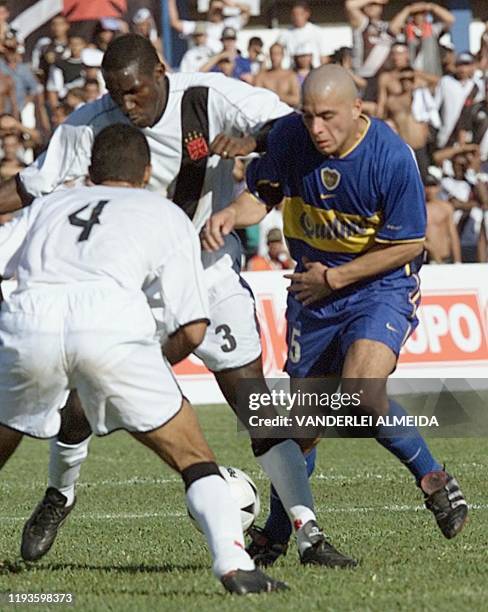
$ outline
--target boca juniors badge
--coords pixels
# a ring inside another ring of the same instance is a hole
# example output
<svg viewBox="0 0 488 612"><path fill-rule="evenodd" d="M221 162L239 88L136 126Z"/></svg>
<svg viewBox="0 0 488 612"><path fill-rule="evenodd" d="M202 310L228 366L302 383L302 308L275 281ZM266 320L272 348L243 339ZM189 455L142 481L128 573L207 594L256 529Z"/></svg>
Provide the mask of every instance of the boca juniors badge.
<svg viewBox="0 0 488 612"><path fill-rule="evenodd" d="M330 168L326 167L321 170L321 175L322 181L327 190L334 190L338 185L340 181L341 177L340 173L335 169Z"/></svg>
<svg viewBox="0 0 488 612"><path fill-rule="evenodd" d="M189 156L192 161L198 161L205 158L209 156L209 150L207 142L204 137L202 133L196 132L189 132L185 138L185 146L187 150Z"/></svg>

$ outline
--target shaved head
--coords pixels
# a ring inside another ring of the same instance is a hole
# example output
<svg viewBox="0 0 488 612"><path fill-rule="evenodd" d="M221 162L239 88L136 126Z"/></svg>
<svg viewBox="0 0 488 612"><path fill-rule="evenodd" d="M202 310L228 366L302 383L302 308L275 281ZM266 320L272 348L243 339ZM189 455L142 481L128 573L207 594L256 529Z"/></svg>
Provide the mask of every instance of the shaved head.
<svg viewBox="0 0 488 612"><path fill-rule="evenodd" d="M355 84L349 72L341 66L331 64L327 64L311 71L304 82L302 92L302 106L304 122L315 146L323 155L341 155L351 148L361 135L361 129L366 129L367 122L361 120L361 101Z"/></svg>
<svg viewBox="0 0 488 612"><path fill-rule="evenodd" d="M353 80L348 71L339 65L331 64L326 64L311 71L303 83L303 88L302 93L304 102L307 97L326 97L332 95L339 97L345 102L351 102L355 100L359 97L357 88Z"/></svg>

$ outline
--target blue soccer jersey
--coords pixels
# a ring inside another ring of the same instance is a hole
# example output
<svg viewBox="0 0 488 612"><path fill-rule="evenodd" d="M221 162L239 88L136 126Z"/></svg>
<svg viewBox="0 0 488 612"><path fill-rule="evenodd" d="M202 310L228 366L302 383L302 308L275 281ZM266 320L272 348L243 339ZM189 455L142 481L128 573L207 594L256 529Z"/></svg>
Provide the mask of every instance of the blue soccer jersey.
<svg viewBox="0 0 488 612"><path fill-rule="evenodd" d="M269 204L274 204L284 196L284 232L292 256L297 262L297 271L303 270L302 258L320 262L330 267L338 266L364 254L376 244L392 244L408 242L424 242L426 213L423 188L412 150L383 122L366 118L367 128L362 137L351 150L339 157L326 157L316 150L299 115L291 115L278 121L269 135L268 150L265 156L252 162L248 169L247 180L249 189ZM288 297L287 317L289 354L286 369L291 376L300 377L329 373L340 374L347 351L356 340L367 339L383 342L398 356L402 345L417 324L416 311L420 296L417 270L418 266L406 265L333 292L330 297L305 307L291 293Z"/></svg>
<svg viewBox="0 0 488 612"><path fill-rule="evenodd" d="M281 189L284 196L284 231L292 257L297 261L300 272L302 256L334 267L363 254L376 243L390 244L423 241L425 233L426 213L423 188L412 150L382 121L364 117L368 124L362 139L349 151L339 157L326 157L316 150L299 114L294 114L277 121L269 136L267 154L260 159L254 160L248 168L247 179L249 189L262 197L266 184ZM393 278L405 275L405 270L399 269L381 276Z"/></svg>

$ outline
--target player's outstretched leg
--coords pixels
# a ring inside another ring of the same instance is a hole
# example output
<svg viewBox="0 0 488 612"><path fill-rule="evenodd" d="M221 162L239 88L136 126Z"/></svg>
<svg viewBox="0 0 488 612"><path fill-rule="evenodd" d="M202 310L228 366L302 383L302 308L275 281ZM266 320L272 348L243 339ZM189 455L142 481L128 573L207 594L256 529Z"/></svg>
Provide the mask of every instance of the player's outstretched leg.
<svg viewBox="0 0 488 612"><path fill-rule="evenodd" d="M293 532L291 524L285 509L274 487L271 484L270 491L270 512L263 528L255 526L248 531L251 541L247 548L250 555L258 565L265 566L271 565L281 556L286 554L288 547L289 540ZM310 478L315 468L316 452L316 446L305 456L308 477Z"/></svg>
<svg viewBox="0 0 488 612"><path fill-rule="evenodd" d="M302 564L329 567L349 568L357 566L357 561L339 552L326 539L318 524L313 508L313 500L302 450L309 451L310 447L302 449L296 441L290 439L286 440L278 439L253 439L253 451L258 461L271 480L287 513L296 535L300 560Z"/></svg>
<svg viewBox="0 0 488 612"><path fill-rule="evenodd" d="M221 475L213 455L206 442L193 409L187 401L183 400L181 411L165 425L155 430L145 433L133 433L134 437L151 449L171 467L180 473L185 484L187 504L191 514L198 523L206 537L213 561L213 571L228 592L241 595L287 589L286 585L266 575L259 570L245 550L239 508L231 496L229 487Z"/></svg>
<svg viewBox="0 0 488 612"><path fill-rule="evenodd" d="M59 529L75 506L75 486L80 474L81 466L88 454L88 447L91 436L91 430L76 392L71 392L66 405L61 414L61 427L57 438L51 441L50 450L49 475L48 487L43 498L39 503L24 526L21 544L21 555L24 560L35 561L39 559L49 551L55 540Z"/></svg>
<svg viewBox="0 0 488 612"><path fill-rule="evenodd" d="M287 529L292 524L296 534L301 563L321 565L328 567L353 567L357 565L357 561L338 552L325 538L318 526L313 508L313 499L302 449L294 440L270 439L252 439L253 453L263 469L270 479L286 511L287 516L282 518ZM247 365L223 372L214 372L217 382L227 401L237 415L241 412L236 399L240 381L253 379L253 393L270 393L263 375L261 357ZM258 557L257 562L262 562Z"/></svg>
<svg viewBox="0 0 488 612"><path fill-rule="evenodd" d="M412 474L424 495L426 507L432 512L441 531L446 538L453 538L461 531L467 519L468 509L467 503L456 479L446 472L442 466L433 456L426 442L416 427L401 424L403 418L407 416L406 411L396 402L388 398L386 392L387 375L394 369L397 359L387 346L379 342L368 340L359 340L352 345L346 356L343 375L343 391L354 392L352 386L362 387L362 406L370 406L374 415L389 416L388 422L401 423L394 427L381 424L375 428L375 437L378 442L402 462ZM371 364L375 364L376 370L372 370ZM368 364L366 370L364 364Z"/></svg>

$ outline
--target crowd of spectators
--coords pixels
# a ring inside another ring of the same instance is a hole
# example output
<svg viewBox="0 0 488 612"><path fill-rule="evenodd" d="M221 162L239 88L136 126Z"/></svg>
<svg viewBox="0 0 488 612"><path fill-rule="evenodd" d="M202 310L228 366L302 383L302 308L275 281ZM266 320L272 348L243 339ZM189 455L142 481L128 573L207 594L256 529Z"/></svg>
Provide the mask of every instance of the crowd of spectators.
<svg viewBox="0 0 488 612"><path fill-rule="evenodd" d="M207 15L199 22L180 18L176 0L168 0L168 12L171 26L178 35L187 40L188 48L179 65L168 70L215 72L275 91L282 100L299 111L300 105L300 86L312 68L331 62L340 64L350 72L362 97L364 112L387 122L414 150L425 186L428 220L426 247L430 263L487 262L488 197L488 22L482 36L479 54L474 56L467 50L455 51L448 32L455 22L452 13L436 3L418 2L408 4L388 22L382 16L388 0L345 0L345 16L352 30L352 47L342 46L331 54L324 28L314 23L309 3L300 0L293 3L290 10L290 27L277 31L269 49L259 37L251 37L245 49L238 48L238 34L250 19L249 5L238 0L210 0ZM50 21L50 35L38 39L29 57L9 21L8 1L0 0L0 182L12 176L32 160L47 143L54 129L76 108L104 94L106 90L100 69L103 52L113 37L131 30L151 39L163 60L163 47L153 16L148 8L140 8L129 21L101 17L91 41L70 30L70 24L62 14ZM283 241L281 212L278 208L259 226L243 234L250 269L285 269L292 266ZM242 184L245 161L239 160L235 167L236 189Z"/></svg>

